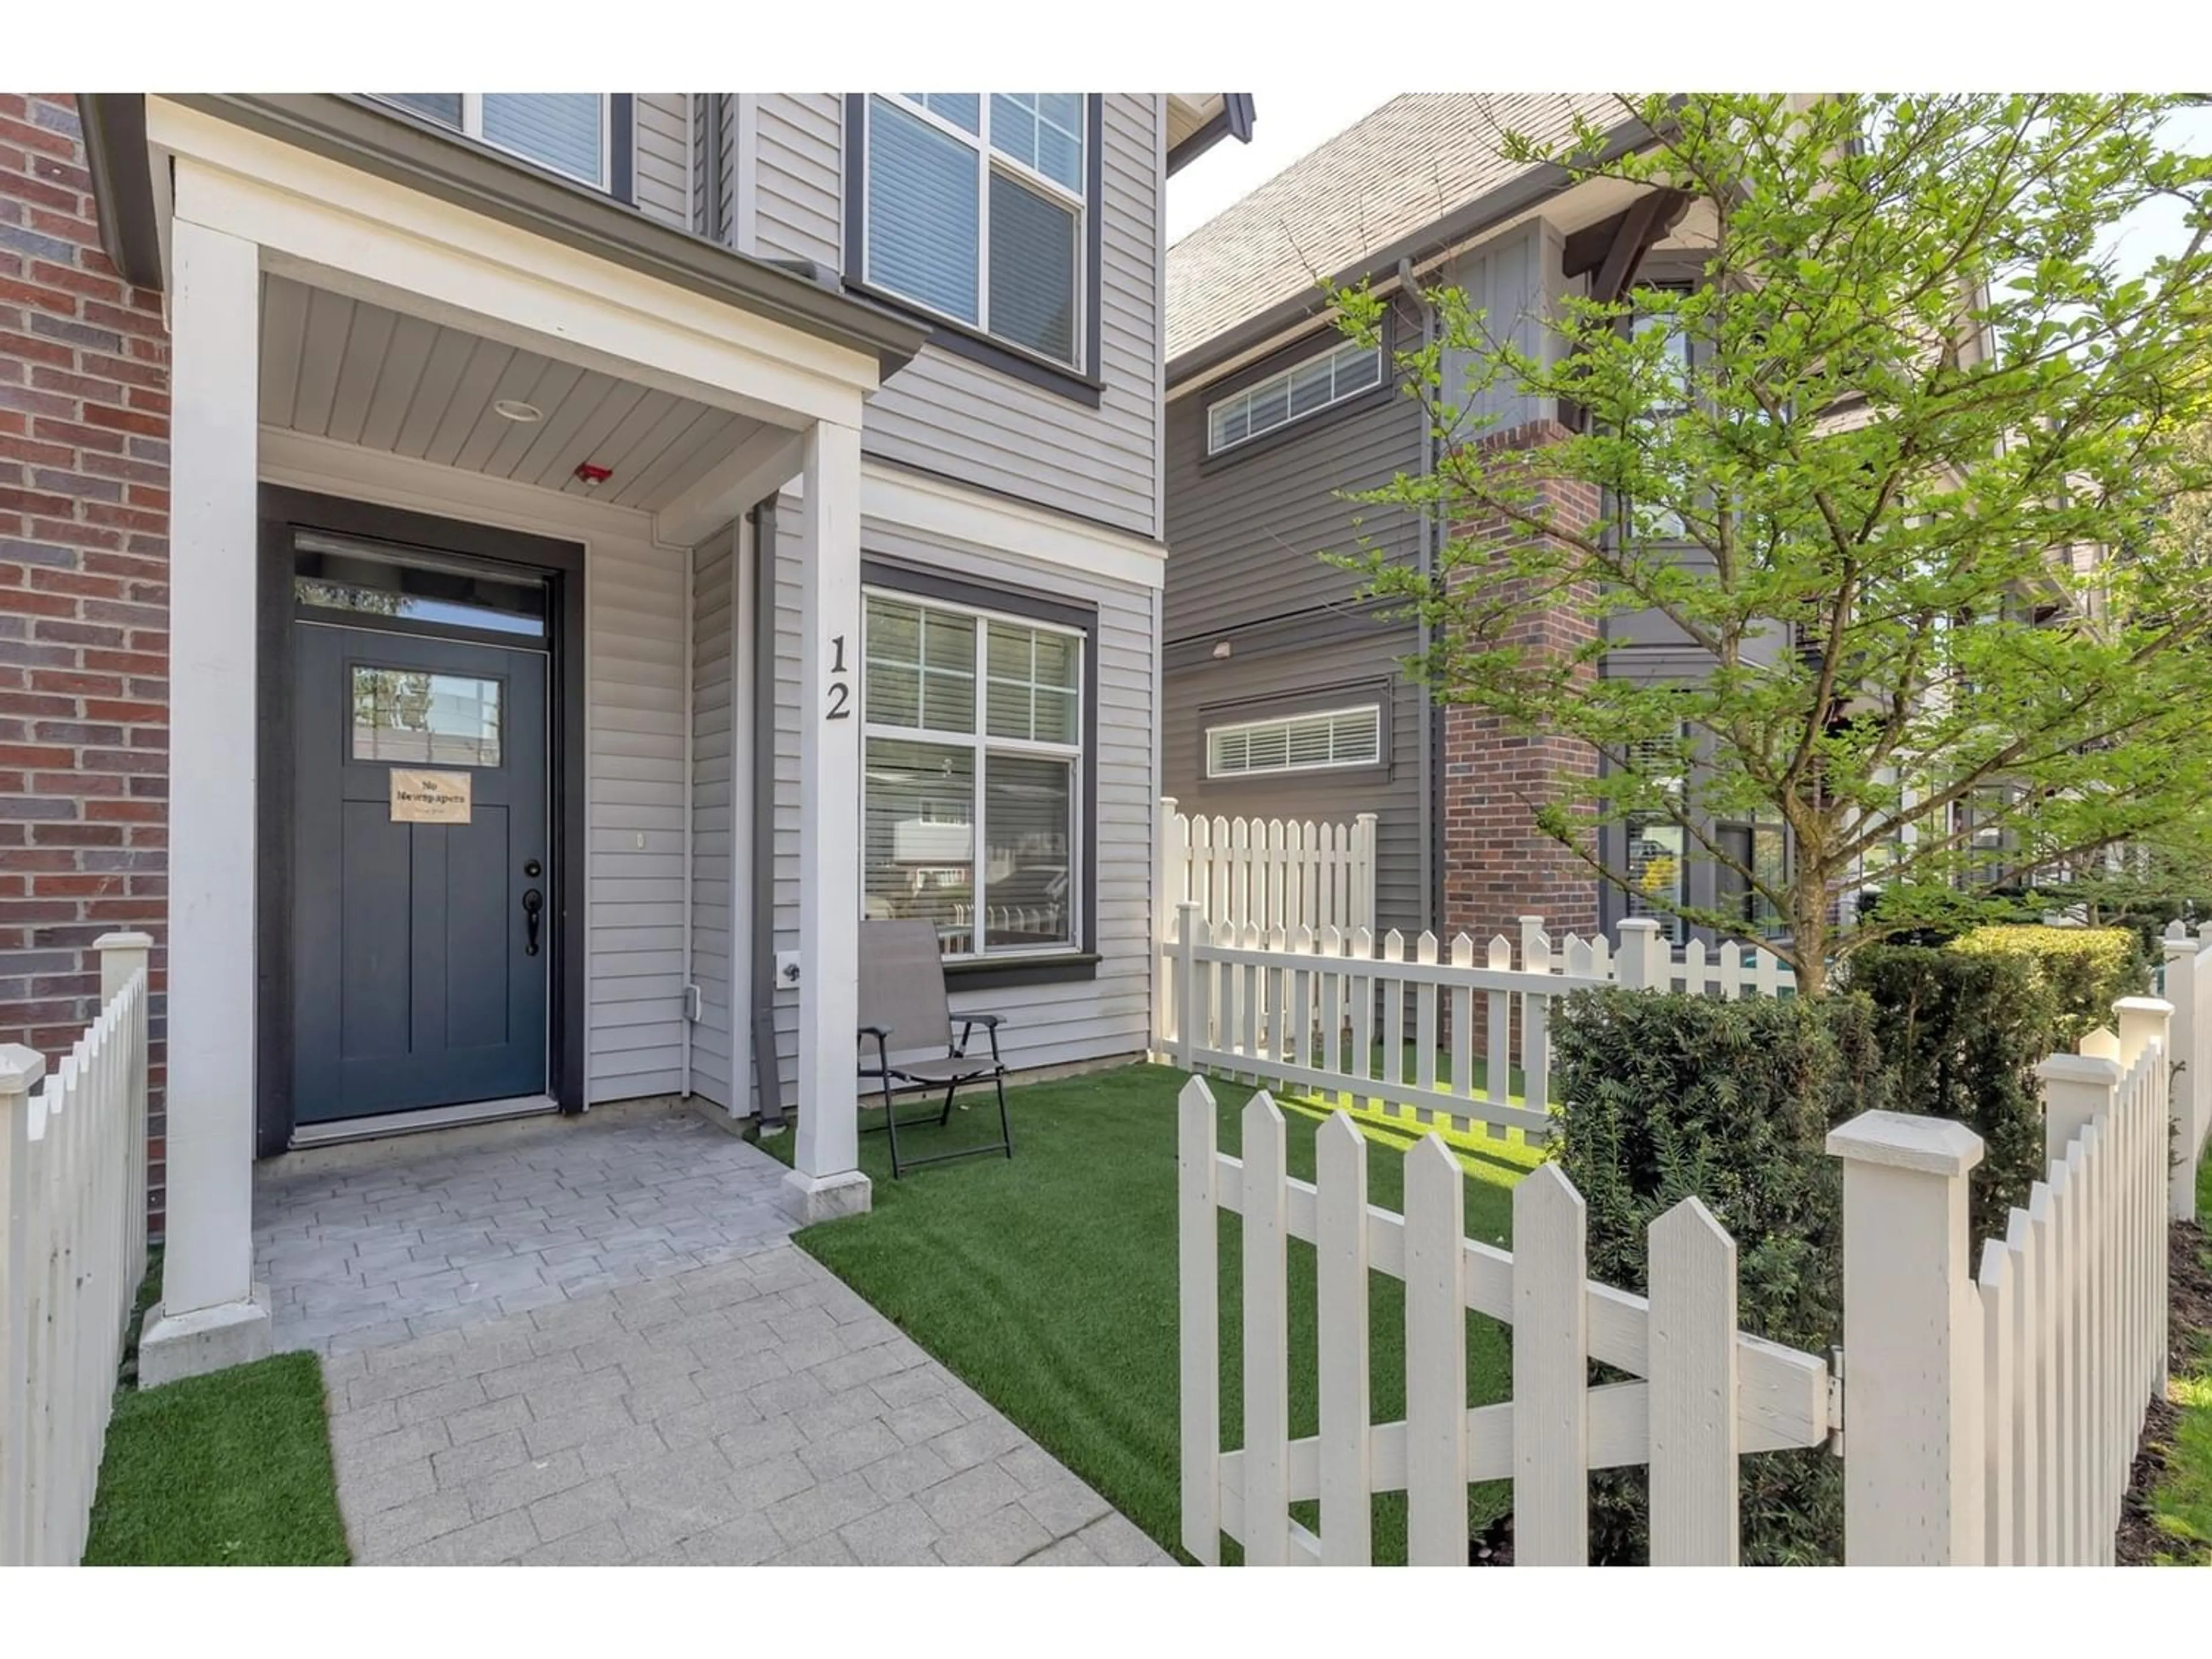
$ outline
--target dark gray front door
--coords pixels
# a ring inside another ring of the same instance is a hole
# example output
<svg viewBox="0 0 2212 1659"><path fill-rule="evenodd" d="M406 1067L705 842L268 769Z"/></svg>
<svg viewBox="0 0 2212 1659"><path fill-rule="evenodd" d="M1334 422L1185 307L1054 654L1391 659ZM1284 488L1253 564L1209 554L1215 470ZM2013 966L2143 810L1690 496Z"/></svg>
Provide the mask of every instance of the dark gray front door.
<svg viewBox="0 0 2212 1659"><path fill-rule="evenodd" d="M547 990L555 888L549 864L545 657L538 652L372 629L295 623L295 1118L306 1123L541 1093L546 1084ZM438 803L464 786L469 795L464 822L458 806ZM395 769L410 787L395 796Z"/></svg>

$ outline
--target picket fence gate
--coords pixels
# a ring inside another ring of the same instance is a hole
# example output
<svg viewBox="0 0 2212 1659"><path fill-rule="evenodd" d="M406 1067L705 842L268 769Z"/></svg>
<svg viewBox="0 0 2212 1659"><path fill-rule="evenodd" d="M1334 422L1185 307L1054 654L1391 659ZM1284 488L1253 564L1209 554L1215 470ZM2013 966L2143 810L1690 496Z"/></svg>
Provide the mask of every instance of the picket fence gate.
<svg viewBox="0 0 2212 1659"><path fill-rule="evenodd" d="M1735 1330L1735 1244L1703 1206L1686 1200L1650 1227L1648 1299L1586 1281L1583 1204L1556 1165L1540 1167L1515 1189L1512 1252L1464 1237L1461 1166L1433 1133L1407 1154L1403 1217L1366 1205L1366 1140L1341 1110L1317 1132L1315 1183L1288 1176L1282 1115L1263 1091L1243 1109L1241 1158L1218 1152L1212 1091L1193 1077L1179 1103L1182 1544L1206 1563L1226 1532L1255 1564L1366 1562L1370 1493L1407 1492L1409 1555L1416 1564L1464 1564L1468 1482L1511 1479L1516 1565L1585 1561L1589 1470L1650 1462L1654 1563L1728 1563L1737 1556L1735 1457L1745 1452L1826 1444L1843 1459L1847 1565L2108 1565L2148 1406L2166 1381L2166 1147L2192 1105L2172 1087L2172 1005L2135 997L2115 1004L2115 1026L2042 1063L2048 1171L1996 1238L1972 1251L1969 1182L1984 1144L1962 1122L1887 1112L1866 1113L1828 1134L1826 1149L1843 1163L1843 1343L1834 1365ZM1288 1240L1316 1247L1320 1432L1288 1437ZM1368 1400L1368 1273L1405 1281L1407 1419L1372 1425ZM1243 1449L1220 1451L1218 1211L1242 1217ZM1512 1400L1468 1407L1462 1322L1469 1309L1515 1327ZM1643 1380L1585 1389L1590 1359ZM1292 1521L1290 1504L1319 1499L1319 1535Z"/></svg>
<svg viewBox="0 0 2212 1659"><path fill-rule="evenodd" d="M40 1054L20 1045L0 1045L0 1565L76 1565L82 1556L125 1337L146 1262L148 978L149 934L129 932L100 938L103 1009L51 1076Z"/></svg>
<svg viewBox="0 0 2212 1659"><path fill-rule="evenodd" d="M1345 932L1376 925L1376 813L1361 813L1349 822L1297 821L1183 814L1174 797L1160 798L1155 870L1156 1051L1172 1017L1171 965L1164 955L1178 908L1190 902L1211 921L1284 929L1335 927Z"/></svg>
<svg viewBox="0 0 2212 1659"><path fill-rule="evenodd" d="M1288 1176L1282 1114L1263 1091L1243 1109L1241 1158L1217 1150L1215 1099L1202 1079L1185 1085L1179 1109L1182 1546L1197 1561L1217 1564L1221 1534L1238 1540L1249 1565L1369 1565L1373 1493L1405 1491L1412 1565L1468 1565L1468 1484L1511 1480L1516 1565L1588 1564L1588 1471L1650 1464L1652 1559L1660 1565L1734 1565L1738 1551L1737 1456L1746 1452L1820 1445L1829 1435L1830 1395L1826 1362L1737 1330L1735 1245L1700 1202L1685 1200L1651 1226L1649 1298L1586 1279L1584 1202L1555 1164L1540 1167L1515 1189L1513 1252L1465 1237L1462 1170L1438 1138L1427 1136L1407 1155L1403 1217L1367 1204L1367 1140L1340 1110L1317 1131L1315 1183ZM1319 1433L1289 1437L1287 1245L1295 1237L1316 1249ZM1242 1216L1243 1449L1219 1449L1218 1212ZM1370 1424L1369 1273L1405 1282L1406 1418ZM1469 1310L1514 1326L1512 1400L1468 1407L1464 1321ZM1319 1534L1292 1520L1291 1504L1315 1498L1320 1503ZM1638 1380L1589 1387L1594 1358Z"/></svg>
<svg viewBox="0 0 2212 1659"><path fill-rule="evenodd" d="M1649 918L1623 921L1618 945L1570 935L1557 947L1535 916L1522 917L1519 945L1500 933L1481 951L1465 933L1450 941L1447 960L1434 934L1423 933L1410 950L1398 931L1281 929L1206 919L1195 903L1183 903L1170 925L1164 975L1173 1010L1160 1048L1174 1064L1291 1090L1349 1097L1355 1104L1423 1124L1445 1122L1462 1133L1545 1134L1552 1092L1551 1002L1578 990L1609 987L1686 989L1730 999L1794 991L1794 975L1764 948L1692 942L1676 956Z"/></svg>
<svg viewBox="0 0 2212 1659"><path fill-rule="evenodd" d="M2212 1134L2212 923L2203 924L2193 940L2185 922L2177 921L2168 925L2164 939L2163 998L2173 1006L2172 1054L2182 1069L2173 1083L2176 1100L2174 1157L2168 1183L2170 1219L2184 1221L2195 1218L2197 1177Z"/></svg>

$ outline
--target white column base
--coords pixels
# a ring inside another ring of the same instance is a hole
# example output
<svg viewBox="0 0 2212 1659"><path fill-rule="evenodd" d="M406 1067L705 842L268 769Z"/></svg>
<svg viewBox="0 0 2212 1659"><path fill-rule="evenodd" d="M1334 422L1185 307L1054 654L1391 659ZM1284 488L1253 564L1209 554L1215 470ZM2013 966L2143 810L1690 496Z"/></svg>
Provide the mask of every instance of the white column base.
<svg viewBox="0 0 2212 1659"><path fill-rule="evenodd" d="M146 1389L265 1358L274 1351L270 1297L266 1285L256 1282L246 1301L224 1304L168 1317L159 1303L148 1311L137 1353L139 1387Z"/></svg>
<svg viewBox="0 0 2212 1659"><path fill-rule="evenodd" d="M867 1212L872 1207L872 1182L865 1173L854 1170L816 1177L793 1169L784 1176L778 1199L783 1210L802 1225Z"/></svg>

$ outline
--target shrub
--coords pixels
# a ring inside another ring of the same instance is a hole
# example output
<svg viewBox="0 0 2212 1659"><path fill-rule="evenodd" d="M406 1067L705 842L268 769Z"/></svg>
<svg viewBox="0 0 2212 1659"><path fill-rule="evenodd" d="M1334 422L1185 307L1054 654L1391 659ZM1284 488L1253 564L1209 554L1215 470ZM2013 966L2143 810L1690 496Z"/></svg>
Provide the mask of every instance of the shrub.
<svg viewBox="0 0 2212 1659"><path fill-rule="evenodd" d="M1884 1103L1885 1075L1873 1042L1874 1012L1855 997L1723 1001L1696 996L1609 990L1579 994L1565 1001L1553 1031L1558 1158L1587 1205L1590 1273L1595 1279L1640 1291L1647 1289L1647 1227L1684 1196L1698 1195L1737 1242L1740 1323L1756 1335L1819 1353L1841 1340L1840 1168L1823 1150L1829 1127ZM1841 1553L1840 1466L1823 1450L1749 1455L1741 1460L1743 1559L1761 1564L1835 1562ZM1593 1559L1630 1564L1648 1558L1648 1488L1643 1470L1601 1472L1590 1480Z"/></svg>
<svg viewBox="0 0 2212 1659"><path fill-rule="evenodd" d="M2072 1050L2083 1035L2112 1021L2112 1003L2122 997L2140 993L2148 981L2136 933L2127 928L2080 928L2025 925L1981 927L1959 937L1947 948L1972 955L2013 957L2029 962L2037 981L2050 992L2055 1006L2052 1048Z"/></svg>
<svg viewBox="0 0 2212 1659"><path fill-rule="evenodd" d="M1882 945L1863 949L1850 960L1848 988L1863 995L1888 1079L1892 1109L1962 1121L1984 1139L1986 1154L1971 1177L1972 1237L2002 1237L2009 1208L2024 1204L2045 1164L2045 1127L2036 1064L2059 1045L2060 1020L2054 993L2027 951L2004 949ZM1981 933L2058 932L2055 929L1983 929Z"/></svg>

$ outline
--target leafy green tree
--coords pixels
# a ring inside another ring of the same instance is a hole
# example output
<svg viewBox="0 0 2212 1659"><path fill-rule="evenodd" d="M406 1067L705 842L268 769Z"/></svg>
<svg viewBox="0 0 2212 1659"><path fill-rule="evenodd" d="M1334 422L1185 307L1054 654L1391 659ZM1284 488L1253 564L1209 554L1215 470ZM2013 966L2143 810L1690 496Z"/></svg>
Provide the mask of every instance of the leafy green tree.
<svg viewBox="0 0 2212 1659"><path fill-rule="evenodd" d="M1714 228L1703 281L1686 291L1640 287L1609 304L1570 296L1551 319L1555 344L1532 352L1453 289L1434 290L1436 344L1401 360L1443 450L1436 467L1356 499L1431 514L1452 532L1431 577L1370 551L1339 555L1395 613L1425 617L1435 645L1413 665L1442 698L1579 740L1604 763L1530 807L1547 832L1617 884L1599 828L1634 817L1680 824L1691 856L1711 860L1778 915L1799 983L1818 995L1839 958L1883 938L1963 919L1993 887L2180 824L2212 797L2212 597L2203 539L2158 532L2212 483L2212 451L2190 441L2212 392L2212 161L2169 143L2170 97L1692 95L1623 104L1656 134L1648 148L1607 158L1595 123L1552 150L1508 132L1502 146L1514 159L1688 196ZM1706 672L1663 684L1597 673L1607 623L1639 612L1699 649ZM1478 392L1515 386L1581 417L1534 449L1486 446ZM2108 252L2113 226L2158 198L2185 204L2186 245L2130 274ZM1778 820L1788 828L1787 861L1739 860L1714 823ZM1576 648L1527 645L1532 614L1567 612L1587 625ZM1385 300L1363 289L1335 295L1350 332L1376 339ZM1697 908L1659 893L1655 902L1696 923L1740 933L1741 913ZM1881 897L1855 926L1849 901L1866 884ZM1469 384L1445 386L1441 366L1472 358Z"/></svg>

